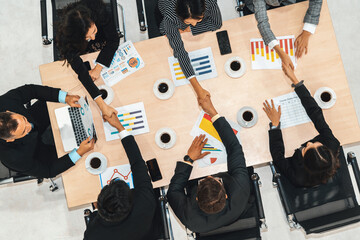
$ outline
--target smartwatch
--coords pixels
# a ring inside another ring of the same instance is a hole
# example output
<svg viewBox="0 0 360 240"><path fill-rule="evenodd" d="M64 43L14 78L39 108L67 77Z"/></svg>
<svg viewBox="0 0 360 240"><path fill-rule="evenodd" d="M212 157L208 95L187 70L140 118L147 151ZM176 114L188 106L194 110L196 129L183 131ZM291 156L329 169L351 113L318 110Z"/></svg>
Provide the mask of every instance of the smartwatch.
<svg viewBox="0 0 360 240"><path fill-rule="evenodd" d="M184 161L188 162L192 164L193 164L194 160L193 160L187 155L184 156Z"/></svg>

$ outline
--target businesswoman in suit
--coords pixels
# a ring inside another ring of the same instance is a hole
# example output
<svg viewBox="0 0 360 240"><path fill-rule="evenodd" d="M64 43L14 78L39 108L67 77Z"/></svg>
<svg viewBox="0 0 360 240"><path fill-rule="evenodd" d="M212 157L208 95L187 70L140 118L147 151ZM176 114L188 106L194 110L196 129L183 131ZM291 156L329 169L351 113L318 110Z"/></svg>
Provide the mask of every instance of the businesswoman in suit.
<svg viewBox="0 0 360 240"><path fill-rule="evenodd" d="M159 0L158 5L160 11L163 16L163 19L160 24L160 32L164 35L166 35L173 50L175 56L178 60L181 68L185 76L190 82L196 93L198 98L202 99L211 94L200 86L196 78L195 72L191 64L188 54L185 49L180 33L186 32L190 32L194 35L209 31L214 31L218 29L222 26L222 20L220 11L216 0Z"/></svg>
<svg viewBox="0 0 360 240"><path fill-rule="evenodd" d="M296 77L293 70L288 66L283 66L283 70L290 79L297 95L300 99L302 104L305 109L307 114L312 121L319 135L303 144L297 149L292 157L284 159L284 145L280 128L281 106L277 111L272 100L271 104L265 101L264 106L264 110L271 121L269 135L270 150L275 166L277 166L282 174L286 176L289 181L296 187L310 187L325 183L335 174L339 164L338 155L340 147L340 143L335 137L325 120L322 111L303 83L303 81L299 82Z"/></svg>
<svg viewBox="0 0 360 240"><path fill-rule="evenodd" d="M57 27L56 42L62 58L69 64L77 74L79 79L94 100L98 105L104 115L109 117L117 111L106 104L103 100L99 90L93 81L99 78L101 70L104 66L109 67L116 51L119 45L119 38L110 14L106 10L105 5L102 0L80 0L82 1L70 4L63 9ZM97 51L101 50L96 60L96 66L89 71L80 57L81 54Z"/></svg>

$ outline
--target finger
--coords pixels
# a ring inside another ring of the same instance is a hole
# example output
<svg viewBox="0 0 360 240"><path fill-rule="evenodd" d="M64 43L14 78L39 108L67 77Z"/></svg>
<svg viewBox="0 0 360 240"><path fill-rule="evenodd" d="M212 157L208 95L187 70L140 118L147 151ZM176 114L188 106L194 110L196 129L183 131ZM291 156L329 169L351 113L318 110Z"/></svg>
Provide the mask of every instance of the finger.
<svg viewBox="0 0 360 240"><path fill-rule="evenodd" d="M88 143L89 143L90 139L90 135L88 138L83 141L83 142Z"/></svg>
<svg viewBox="0 0 360 240"><path fill-rule="evenodd" d="M201 154L199 158L200 159L210 154L210 152L205 152Z"/></svg>
<svg viewBox="0 0 360 240"><path fill-rule="evenodd" d="M294 66L292 62L290 62L290 66L292 70L294 70Z"/></svg>
<svg viewBox="0 0 360 240"><path fill-rule="evenodd" d="M266 100L265 102L268 109L270 109L270 105L268 101Z"/></svg>
<svg viewBox="0 0 360 240"><path fill-rule="evenodd" d="M193 141L193 145L195 145L198 141L199 137L197 135Z"/></svg>
<svg viewBox="0 0 360 240"><path fill-rule="evenodd" d="M201 140L198 142L202 143L204 141L205 137L205 135L201 135L199 139Z"/></svg>
<svg viewBox="0 0 360 240"><path fill-rule="evenodd" d="M263 106L264 111L267 111L267 107L264 101L263 104L264 108Z"/></svg>
<svg viewBox="0 0 360 240"><path fill-rule="evenodd" d="M299 39L298 37L295 41L294 45L295 47L296 48L298 44Z"/></svg>
<svg viewBox="0 0 360 240"><path fill-rule="evenodd" d="M272 110L273 109L275 108L273 99L271 99Z"/></svg>
<svg viewBox="0 0 360 240"><path fill-rule="evenodd" d="M305 53L306 55L308 51L308 47L305 47Z"/></svg>
<svg viewBox="0 0 360 240"><path fill-rule="evenodd" d="M278 112L280 116L281 114L281 105L278 106Z"/></svg>
<svg viewBox="0 0 360 240"><path fill-rule="evenodd" d="M201 148L203 148L206 144L208 140L207 137L201 144Z"/></svg>
<svg viewBox="0 0 360 240"><path fill-rule="evenodd" d="M82 108L81 107L81 105L77 103L73 102L73 103L69 105L72 107Z"/></svg>

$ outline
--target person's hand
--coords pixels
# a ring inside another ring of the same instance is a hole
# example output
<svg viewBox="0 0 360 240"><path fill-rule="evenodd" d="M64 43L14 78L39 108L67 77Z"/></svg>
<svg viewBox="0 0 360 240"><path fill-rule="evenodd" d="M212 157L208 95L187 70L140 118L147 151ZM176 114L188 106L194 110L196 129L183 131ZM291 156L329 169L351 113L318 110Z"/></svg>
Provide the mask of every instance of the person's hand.
<svg viewBox="0 0 360 240"><path fill-rule="evenodd" d="M69 106L74 107L80 108L81 106L78 102L80 98L80 96L76 95L66 95L65 101Z"/></svg>
<svg viewBox="0 0 360 240"><path fill-rule="evenodd" d="M117 115L118 112L112 107L106 104L105 104L100 107L100 108L102 112L102 115L105 116L110 117L108 118L112 117L113 114Z"/></svg>
<svg viewBox="0 0 360 240"><path fill-rule="evenodd" d="M102 66L99 64L98 64L91 70L89 70L89 74L93 81L97 80L100 76L101 70L102 70Z"/></svg>
<svg viewBox="0 0 360 240"><path fill-rule="evenodd" d="M191 30L189 25L187 28L183 30L179 29L180 34L183 33L192 31Z"/></svg>
<svg viewBox="0 0 360 240"><path fill-rule="evenodd" d="M281 112L281 108L280 104L277 111L276 108L274 105L273 99L271 99L271 107L268 101L266 100L263 104L264 108L263 106L264 113L265 112L272 123L273 126L278 126L280 122Z"/></svg>
<svg viewBox="0 0 360 240"><path fill-rule="evenodd" d="M288 66L284 64L282 64L282 69L285 74L292 82L292 83L296 85L298 82L299 84L299 82L295 74L293 69Z"/></svg>
<svg viewBox="0 0 360 240"><path fill-rule="evenodd" d="M294 66L289 56L285 53L280 56L281 57L282 65L285 66L289 67L290 69L294 70Z"/></svg>
<svg viewBox="0 0 360 240"><path fill-rule="evenodd" d="M194 161L202 158L209 154L210 154L210 152L206 152L202 153L201 152L208 139L206 138L205 140L205 136L207 135L202 135L195 137L189 149L188 150L187 155Z"/></svg>
<svg viewBox="0 0 360 240"><path fill-rule="evenodd" d="M300 58L305 51L305 54L307 54L308 50L308 45L309 39L311 35L311 33L307 31L303 30L303 32L299 35L295 41L296 52L295 55L298 58Z"/></svg>
<svg viewBox="0 0 360 240"><path fill-rule="evenodd" d="M209 96L206 96L205 99L200 99L198 100L199 104L205 112L207 112L210 116L211 117L215 116L217 113L217 112L213 105Z"/></svg>
<svg viewBox="0 0 360 240"><path fill-rule="evenodd" d="M202 88L198 91L197 96L198 94L197 98L198 96L198 102L201 100L205 100L207 96L208 97L211 97L210 93L206 90Z"/></svg>
<svg viewBox="0 0 360 240"><path fill-rule="evenodd" d="M81 156L82 156L86 153L94 149L95 139L93 138L90 142L90 137L89 137L83 141L80 145L77 151L77 153Z"/></svg>
<svg viewBox="0 0 360 240"><path fill-rule="evenodd" d="M110 117L104 115L103 118L106 121L112 126L119 130L119 131L124 129L117 116L118 115L113 113Z"/></svg>

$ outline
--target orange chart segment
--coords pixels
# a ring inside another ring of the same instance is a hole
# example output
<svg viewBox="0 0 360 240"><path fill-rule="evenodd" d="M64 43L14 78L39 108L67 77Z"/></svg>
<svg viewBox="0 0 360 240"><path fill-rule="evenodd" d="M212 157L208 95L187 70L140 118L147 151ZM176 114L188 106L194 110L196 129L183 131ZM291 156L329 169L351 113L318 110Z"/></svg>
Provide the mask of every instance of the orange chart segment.
<svg viewBox="0 0 360 240"><path fill-rule="evenodd" d="M270 49L269 45L265 45L264 41L260 38L256 39L250 39L250 49L251 55L252 69L256 70L259 69L281 69L281 59L274 49ZM277 37L278 42L281 49L287 54L288 54L293 63L296 69L296 59L294 55L294 51L296 50L294 45L295 39L294 35L287 36Z"/></svg>

